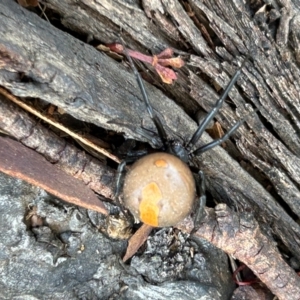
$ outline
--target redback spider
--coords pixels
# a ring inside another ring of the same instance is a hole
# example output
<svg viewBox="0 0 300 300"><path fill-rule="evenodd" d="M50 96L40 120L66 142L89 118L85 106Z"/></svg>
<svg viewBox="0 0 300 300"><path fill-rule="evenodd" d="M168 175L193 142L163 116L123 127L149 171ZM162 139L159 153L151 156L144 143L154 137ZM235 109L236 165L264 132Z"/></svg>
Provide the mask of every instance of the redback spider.
<svg viewBox="0 0 300 300"><path fill-rule="evenodd" d="M213 108L207 115L189 141L185 145L169 139L163 126L161 121L154 111L146 92L142 79L135 67L131 58L127 53L124 46L124 52L136 77L140 89L148 112L156 127L163 146L160 152L146 155L136 161L126 175L123 186L124 205L137 220L154 227L161 227L172 226L178 223L191 213L192 207L197 207L194 218L195 230L202 217L206 201L205 188L205 177L202 171L198 172L199 177L195 178L188 165L191 157L199 155L208 150L221 144L229 138L233 133L245 120L245 118L234 124L224 136L194 150L195 143L198 141L210 122L215 116L221 107L225 99L240 75L246 60L243 63L241 67L237 70ZM116 200L121 192L124 172L126 164L134 162L136 159L127 158L119 165L118 170L116 184ZM198 201L194 204L197 196L198 194Z"/></svg>

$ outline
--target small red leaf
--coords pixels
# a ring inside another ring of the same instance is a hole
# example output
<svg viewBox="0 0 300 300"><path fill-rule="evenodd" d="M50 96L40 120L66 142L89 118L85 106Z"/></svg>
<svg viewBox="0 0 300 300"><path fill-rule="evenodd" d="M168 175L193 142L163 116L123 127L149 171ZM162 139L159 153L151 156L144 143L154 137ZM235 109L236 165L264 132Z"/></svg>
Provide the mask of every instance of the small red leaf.
<svg viewBox="0 0 300 300"><path fill-rule="evenodd" d="M158 62L163 66L170 66L176 68L182 68L180 67L184 66L184 62L180 57L176 57L176 58L163 59L159 59Z"/></svg>
<svg viewBox="0 0 300 300"><path fill-rule="evenodd" d="M163 82L167 84L171 84L174 82L172 81L177 79L177 75L176 74L172 69L164 67L158 64L155 67L156 70Z"/></svg>
<svg viewBox="0 0 300 300"><path fill-rule="evenodd" d="M104 45L107 46L110 50L120 54L123 54L124 48L121 44L113 43L112 44L108 44Z"/></svg>
<svg viewBox="0 0 300 300"><path fill-rule="evenodd" d="M161 52L162 53L157 54L157 57L160 59L170 58L174 55L174 51L170 48L166 48L166 49Z"/></svg>
<svg viewBox="0 0 300 300"><path fill-rule="evenodd" d="M164 83L168 84L172 84L173 80L177 79L176 73L171 69L165 66L170 66L176 68L180 68L184 65L184 61L179 57L172 58L173 52L172 48L168 48L163 51L157 55L151 56L140 53L140 52L129 49L126 49L127 54L131 57L136 59L150 64L155 67L155 69L160 77ZM121 44L114 43L105 45L112 51L122 54L124 54L124 48Z"/></svg>

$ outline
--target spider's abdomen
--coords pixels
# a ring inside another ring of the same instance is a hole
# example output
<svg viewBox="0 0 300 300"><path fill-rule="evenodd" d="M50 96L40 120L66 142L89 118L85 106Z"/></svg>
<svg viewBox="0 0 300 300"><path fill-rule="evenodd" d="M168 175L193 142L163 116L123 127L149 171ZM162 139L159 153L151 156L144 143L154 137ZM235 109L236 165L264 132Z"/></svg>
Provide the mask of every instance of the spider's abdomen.
<svg viewBox="0 0 300 300"><path fill-rule="evenodd" d="M196 193L195 188L195 182L192 173L187 165L175 156L167 153L155 153L145 156L134 163L131 169L126 176L124 184L124 204L131 212L135 217L144 223L156 227L173 226L185 218L190 212L192 208Z"/></svg>

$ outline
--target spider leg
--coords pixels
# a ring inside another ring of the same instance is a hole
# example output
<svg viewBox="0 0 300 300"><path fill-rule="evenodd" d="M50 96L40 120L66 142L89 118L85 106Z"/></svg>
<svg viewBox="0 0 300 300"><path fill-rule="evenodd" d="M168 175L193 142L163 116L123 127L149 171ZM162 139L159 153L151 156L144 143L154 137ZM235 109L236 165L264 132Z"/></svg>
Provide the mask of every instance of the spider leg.
<svg viewBox="0 0 300 300"><path fill-rule="evenodd" d="M117 170L115 186L115 193L114 198L118 203L120 206L121 208L122 206L122 205L119 200L120 191L122 190L123 181L125 174L125 169L127 164L127 160L125 158L119 165Z"/></svg>
<svg viewBox="0 0 300 300"><path fill-rule="evenodd" d="M157 133L146 129L142 127L141 128L137 127L139 128L136 128L136 132L147 139L147 140L151 141L152 144L157 148L161 148L162 146L162 142L161 138L157 135Z"/></svg>
<svg viewBox="0 0 300 300"><path fill-rule="evenodd" d="M208 113L205 119L203 120L187 145L187 146L190 150L194 145L200 138L210 122L218 112L231 89L238 79L245 64L247 60L247 57L243 62L241 66L235 73L228 84L220 97L215 104L215 105L212 110Z"/></svg>
<svg viewBox="0 0 300 300"><path fill-rule="evenodd" d="M191 234L194 234L199 229L201 220L202 220L204 214L204 210L206 202L205 183L205 176L203 172L201 171L198 172L199 178L200 179L196 179L197 189L197 194L199 195L198 202L197 204L196 202L197 207L196 208L196 212L193 218L194 223L194 227L192 231L191 230Z"/></svg>
<svg viewBox="0 0 300 300"><path fill-rule="evenodd" d="M127 157L123 160L121 162L118 166L117 171L115 185L115 193L114 198L116 201L120 201L118 199L122 189L125 175L126 168L127 164L133 163L134 162L140 158L148 154L148 151L144 150L132 151L134 150L132 150Z"/></svg>
<svg viewBox="0 0 300 300"><path fill-rule="evenodd" d="M131 163L137 159L136 157L131 157L124 159L119 165L117 170L115 186L115 192L114 199L118 205L122 212L128 219L133 221L134 219L133 215L131 214L129 210L127 210L124 206L122 202L121 204L120 197L121 191L123 187L123 184L126 171L126 167L127 163Z"/></svg>
<svg viewBox="0 0 300 300"><path fill-rule="evenodd" d="M245 118L242 119L234 124L226 134L222 137L209 143L198 148L194 151L192 153L197 156L207 151L208 150L213 148L221 144L227 140L233 133L233 132L237 130L239 126L240 126L245 122Z"/></svg>
<svg viewBox="0 0 300 300"><path fill-rule="evenodd" d="M129 62L133 71L139 86L141 92L148 112L150 117L153 121L156 127L161 140L165 148L167 148L168 144L168 140L166 132L164 129L161 121L156 114L153 109L150 102L144 85L141 77L133 63L132 59L128 54L124 45L124 54L126 55L127 59Z"/></svg>
<svg viewBox="0 0 300 300"><path fill-rule="evenodd" d="M252 115L252 112L249 114L248 114L243 118L234 124L224 136L207 144L200 147L193 151L192 154L197 156L221 144L227 140L246 120L249 116L250 115ZM253 112L256 112L257 110L256 108Z"/></svg>

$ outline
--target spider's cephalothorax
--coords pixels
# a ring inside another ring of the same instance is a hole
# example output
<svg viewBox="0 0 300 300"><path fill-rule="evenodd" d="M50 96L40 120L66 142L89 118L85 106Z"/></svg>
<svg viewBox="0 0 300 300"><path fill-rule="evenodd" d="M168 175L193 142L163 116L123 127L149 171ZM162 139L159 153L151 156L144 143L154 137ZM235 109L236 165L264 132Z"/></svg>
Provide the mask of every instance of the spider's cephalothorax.
<svg viewBox="0 0 300 300"><path fill-rule="evenodd" d="M167 147L166 152L175 156L182 160L183 162L188 163L189 159L189 153L188 149L187 149L178 141L171 141L170 143L169 141L168 149Z"/></svg>
<svg viewBox="0 0 300 300"><path fill-rule="evenodd" d="M155 113L150 103L141 78L134 65L131 58L126 54L136 77L144 99L147 110L157 129L160 138L164 146L165 152L159 152L152 154L146 155L135 162L126 175L123 187L124 205L132 214L137 219L151 226L158 227L173 226L185 218L191 211L193 207L198 207L198 212L195 212L195 218L197 222L201 218L206 200L205 192L204 175L202 171L197 172L200 179L197 183L188 165L189 161L189 157L200 154L222 143L229 138L232 133L245 121L243 119L239 121L222 137L194 150L194 146L201 136L222 105L229 92L237 80L241 72L244 63L232 78L213 108L202 122L190 140L185 146L178 142L171 142L168 138L161 121ZM116 193L116 198L120 192L121 178L126 165L126 160L118 167L118 175ZM198 193L198 206L194 204Z"/></svg>

